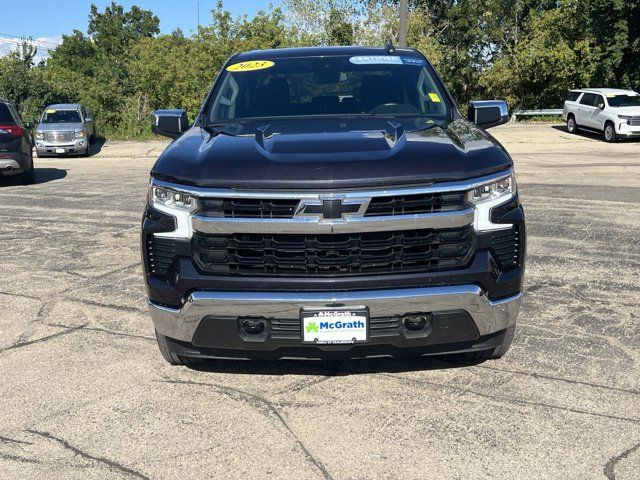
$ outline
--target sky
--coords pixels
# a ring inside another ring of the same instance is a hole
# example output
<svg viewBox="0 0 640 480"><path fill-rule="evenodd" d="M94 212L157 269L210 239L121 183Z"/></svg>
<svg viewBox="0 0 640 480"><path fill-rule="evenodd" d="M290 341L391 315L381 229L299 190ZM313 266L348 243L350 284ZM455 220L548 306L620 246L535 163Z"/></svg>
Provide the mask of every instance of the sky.
<svg viewBox="0 0 640 480"><path fill-rule="evenodd" d="M39 47L41 56L46 54L46 49L55 47L61 40L62 34L71 33L74 28L86 33L90 4L95 3L102 12L111 0L0 0L0 56L5 54L15 46L16 37L33 37ZM217 0L119 0L116 2L128 9L133 5L153 11L159 18L162 33L169 33L177 28L182 29L187 35L196 29L198 18L198 2L199 6L201 24L206 24L210 18L210 11L217 5ZM266 9L270 3L278 5L280 0L223 0L223 7L236 15L247 14L251 16L261 9Z"/></svg>

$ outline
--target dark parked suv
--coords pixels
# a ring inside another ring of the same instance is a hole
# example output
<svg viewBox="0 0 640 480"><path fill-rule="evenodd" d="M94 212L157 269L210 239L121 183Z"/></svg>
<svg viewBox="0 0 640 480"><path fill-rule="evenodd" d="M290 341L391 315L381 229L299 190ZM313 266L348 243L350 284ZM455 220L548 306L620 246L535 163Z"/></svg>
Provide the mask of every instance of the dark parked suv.
<svg viewBox="0 0 640 480"><path fill-rule="evenodd" d="M525 225L510 155L484 129L507 121L507 107L503 101L472 101L465 119L428 61L417 50L370 47L329 47L258 51L236 54L224 65L192 126L183 110L161 110L154 113L153 131L176 139L154 164L142 227L142 247L149 304L161 353L171 364L192 364L211 357L315 357L458 353L478 358L499 358L512 343L521 297L525 255Z"/></svg>
<svg viewBox="0 0 640 480"><path fill-rule="evenodd" d="M9 176L20 175L19 179L22 184L32 184L34 181L34 168L32 152L33 140L29 130L32 126L29 124L23 125L19 115L15 109L10 103L0 100L0 176Z"/></svg>

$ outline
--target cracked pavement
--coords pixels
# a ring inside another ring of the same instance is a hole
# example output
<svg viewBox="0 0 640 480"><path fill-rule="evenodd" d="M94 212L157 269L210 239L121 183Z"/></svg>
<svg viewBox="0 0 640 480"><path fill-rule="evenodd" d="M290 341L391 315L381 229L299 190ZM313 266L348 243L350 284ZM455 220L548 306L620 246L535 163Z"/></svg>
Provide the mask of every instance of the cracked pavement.
<svg viewBox="0 0 640 480"><path fill-rule="evenodd" d="M22 187L1 181L0 243L4 250L0 263L0 477L25 479L200 478L394 479L399 478L581 478L638 479L640 463L640 141L606 144L593 135L571 136L558 126L509 124L490 131L513 155L528 222L528 258L525 296L513 347L503 359L469 366L448 358L255 362L214 360L199 370L168 366L160 357L146 309L139 250L139 226L150 168L166 142L108 142L91 158L36 159L36 185Z"/></svg>

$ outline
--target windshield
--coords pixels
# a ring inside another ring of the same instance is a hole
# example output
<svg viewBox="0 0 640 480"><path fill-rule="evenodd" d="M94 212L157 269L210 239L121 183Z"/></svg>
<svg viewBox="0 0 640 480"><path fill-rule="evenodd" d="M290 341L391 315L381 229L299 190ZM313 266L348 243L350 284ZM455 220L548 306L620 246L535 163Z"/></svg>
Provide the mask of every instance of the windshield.
<svg viewBox="0 0 640 480"><path fill-rule="evenodd" d="M608 96L607 98L608 102L611 107L623 107L640 106L640 95L617 95L613 96Z"/></svg>
<svg viewBox="0 0 640 480"><path fill-rule="evenodd" d="M428 117L437 122L448 118L449 112L442 89L423 58L383 55L379 56L353 56L303 57L243 62L230 65L224 71L214 98L206 115L206 124L223 123L236 120L271 117L341 116L363 116L376 115L398 117Z"/></svg>
<svg viewBox="0 0 640 480"><path fill-rule="evenodd" d="M47 109L43 115L41 123L77 123L81 122L80 113L76 110L63 110Z"/></svg>

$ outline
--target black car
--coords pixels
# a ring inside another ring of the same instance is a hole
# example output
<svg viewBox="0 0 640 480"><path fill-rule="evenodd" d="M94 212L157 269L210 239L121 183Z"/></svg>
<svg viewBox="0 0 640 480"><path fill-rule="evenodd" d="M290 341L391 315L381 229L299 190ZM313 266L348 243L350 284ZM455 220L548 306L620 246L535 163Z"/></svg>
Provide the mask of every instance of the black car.
<svg viewBox="0 0 640 480"><path fill-rule="evenodd" d="M32 152L33 142L32 136L29 129L33 126L29 124L23 124L21 119L14 107L8 102L0 100L0 176L9 176L20 175L19 179L22 184L31 184L35 181L34 174L34 168Z"/></svg>
<svg viewBox="0 0 640 480"><path fill-rule="evenodd" d="M373 47L325 47L258 51L236 54L224 65L192 126L183 110L156 110L152 130L176 139L154 164L142 229L142 244L148 300L161 353L171 364L192 364L211 357L317 357L458 353L477 358L500 358L511 345L521 298L525 256L525 226L510 155L484 128L507 122L507 105L500 101L471 102L465 119L429 62L417 50Z"/></svg>

